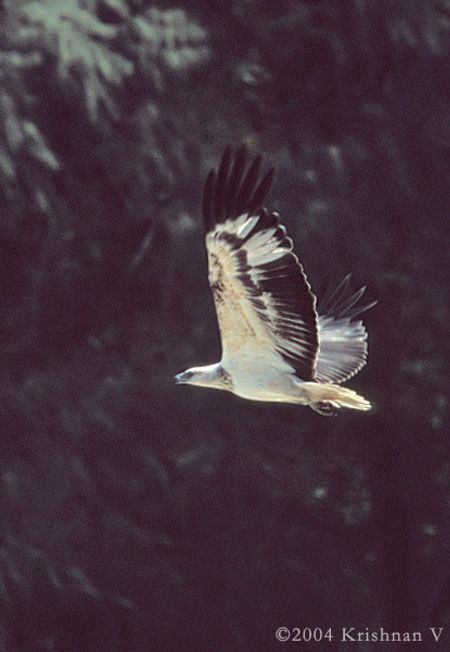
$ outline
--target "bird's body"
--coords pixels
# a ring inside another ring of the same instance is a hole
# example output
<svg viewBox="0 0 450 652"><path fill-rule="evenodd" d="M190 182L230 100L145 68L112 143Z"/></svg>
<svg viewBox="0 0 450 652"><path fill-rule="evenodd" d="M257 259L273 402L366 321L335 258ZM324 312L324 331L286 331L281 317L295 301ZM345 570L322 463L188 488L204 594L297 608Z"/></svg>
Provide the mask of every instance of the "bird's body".
<svg viewBox="0 0 450 652"><path fill-rule="evenodd" d="M329 414L336 408L345 407L363 410L370 409L370 403L351 390L338 385L353 376L365 365L367 353L367 335L364 325L353 317L372 306L356 306L365 289L348 294L349 276L343 281L329 298L316 307L317 302L299 262L292 250L292 242L279 222L279 216L261 207L273 180L273 168L260 180L261 157L257 157L247 170L245 148L240 148L236 154L228 147L224 152L218 172L212 171L205 184L203 205L210 284L213 293L222 342L222 360L214 365L192 368L176 376L177 382L197 385L229 391L245 399L308 405L320 413Z"/></svg>

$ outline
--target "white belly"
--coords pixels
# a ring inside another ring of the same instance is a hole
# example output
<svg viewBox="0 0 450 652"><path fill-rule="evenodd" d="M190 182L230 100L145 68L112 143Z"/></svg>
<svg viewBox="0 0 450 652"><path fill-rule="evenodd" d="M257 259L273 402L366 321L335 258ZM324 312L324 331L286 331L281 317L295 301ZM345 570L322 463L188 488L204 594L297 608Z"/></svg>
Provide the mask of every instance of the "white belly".
<svg viewBox="0 0 450 652"><path fill-rule="evenodd" d="M287 365L280 369L281 365L273 366L262 361L246 360L244 356L231 363L227 360L228 364L222 363L232 378L233 384L233 393L243 398L254 400L273 402L303 403L301 389L298 387L302 384L292 373L291 368Z"/></svg>

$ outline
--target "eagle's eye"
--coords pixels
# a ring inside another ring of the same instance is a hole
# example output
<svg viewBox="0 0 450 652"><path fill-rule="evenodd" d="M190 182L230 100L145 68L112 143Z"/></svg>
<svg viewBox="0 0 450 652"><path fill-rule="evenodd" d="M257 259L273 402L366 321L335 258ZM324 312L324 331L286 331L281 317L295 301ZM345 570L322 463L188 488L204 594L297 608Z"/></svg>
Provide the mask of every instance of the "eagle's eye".
<svg viewBox="0 0 450 652"><path fill-rule="evenodd" d="M176 384L180 384L188 382L194 375L194 371L185 371L180 373L175 376L175 382Z"/></svg>

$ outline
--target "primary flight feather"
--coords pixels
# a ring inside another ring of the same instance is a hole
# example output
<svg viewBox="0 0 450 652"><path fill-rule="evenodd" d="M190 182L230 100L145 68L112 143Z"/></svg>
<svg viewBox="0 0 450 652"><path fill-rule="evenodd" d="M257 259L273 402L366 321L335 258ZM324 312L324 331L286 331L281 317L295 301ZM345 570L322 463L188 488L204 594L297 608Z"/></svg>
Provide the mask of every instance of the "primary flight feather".
<svg viewBox="0 0 450 652"><path fill-rule="evenodd" d="M212 170L206 180L203 197L203 217L205 226L210 285L213 293L222 342L222 360L218 363L202 367L194 367L176 376L176 382L226 390L247 399L307 405L322 414L329 414L342 407L364 410L370 409L370 403L352 390L339 386L363 368L367 358L367 333L362 321L354 318L375 304L357 305L366 287L354 293L349 293L349 275L319 306L285 229L280 223L278 214L262 207L273 182L274 167L261 176L262 159L259 155L248 166L246 148L242 145L235 153L229 145L224 152L218 170Z"/></svg>

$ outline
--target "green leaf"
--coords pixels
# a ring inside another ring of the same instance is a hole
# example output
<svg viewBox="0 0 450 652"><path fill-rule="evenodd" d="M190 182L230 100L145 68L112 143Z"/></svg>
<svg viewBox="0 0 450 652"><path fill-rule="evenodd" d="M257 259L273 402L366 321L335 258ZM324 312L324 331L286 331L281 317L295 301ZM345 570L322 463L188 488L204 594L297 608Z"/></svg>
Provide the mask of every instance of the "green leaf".
<svg viewBox="0 0 450 652"><path fill-rule="evenodd" d="M38 47L44 42L48 52L56 58L57 64L56 69L62 80L81 85L84 94L86 107L92 121L97 120L100 103L111 113L115 114L115 106L111 91L111 85L120 85L125 77L131 76L134 69L133 63L113 48L111 42L118 34L118 26L103 23L92 13L83 8L79 0L66 0L62 3L44 0L40 2L32 1L22 7L22 16L26 24L20 29L21 39L30 41Z"/></svg>
<svg viewBox="0 0 450 652"><path fill-rule="evenodd" d="M24 120L22 124L24 139L24 144L27 149L34 158L43 163L51 170L58 170L60 166L59 162L47 145L38 127L32 122L28 120Z"/></svg>

